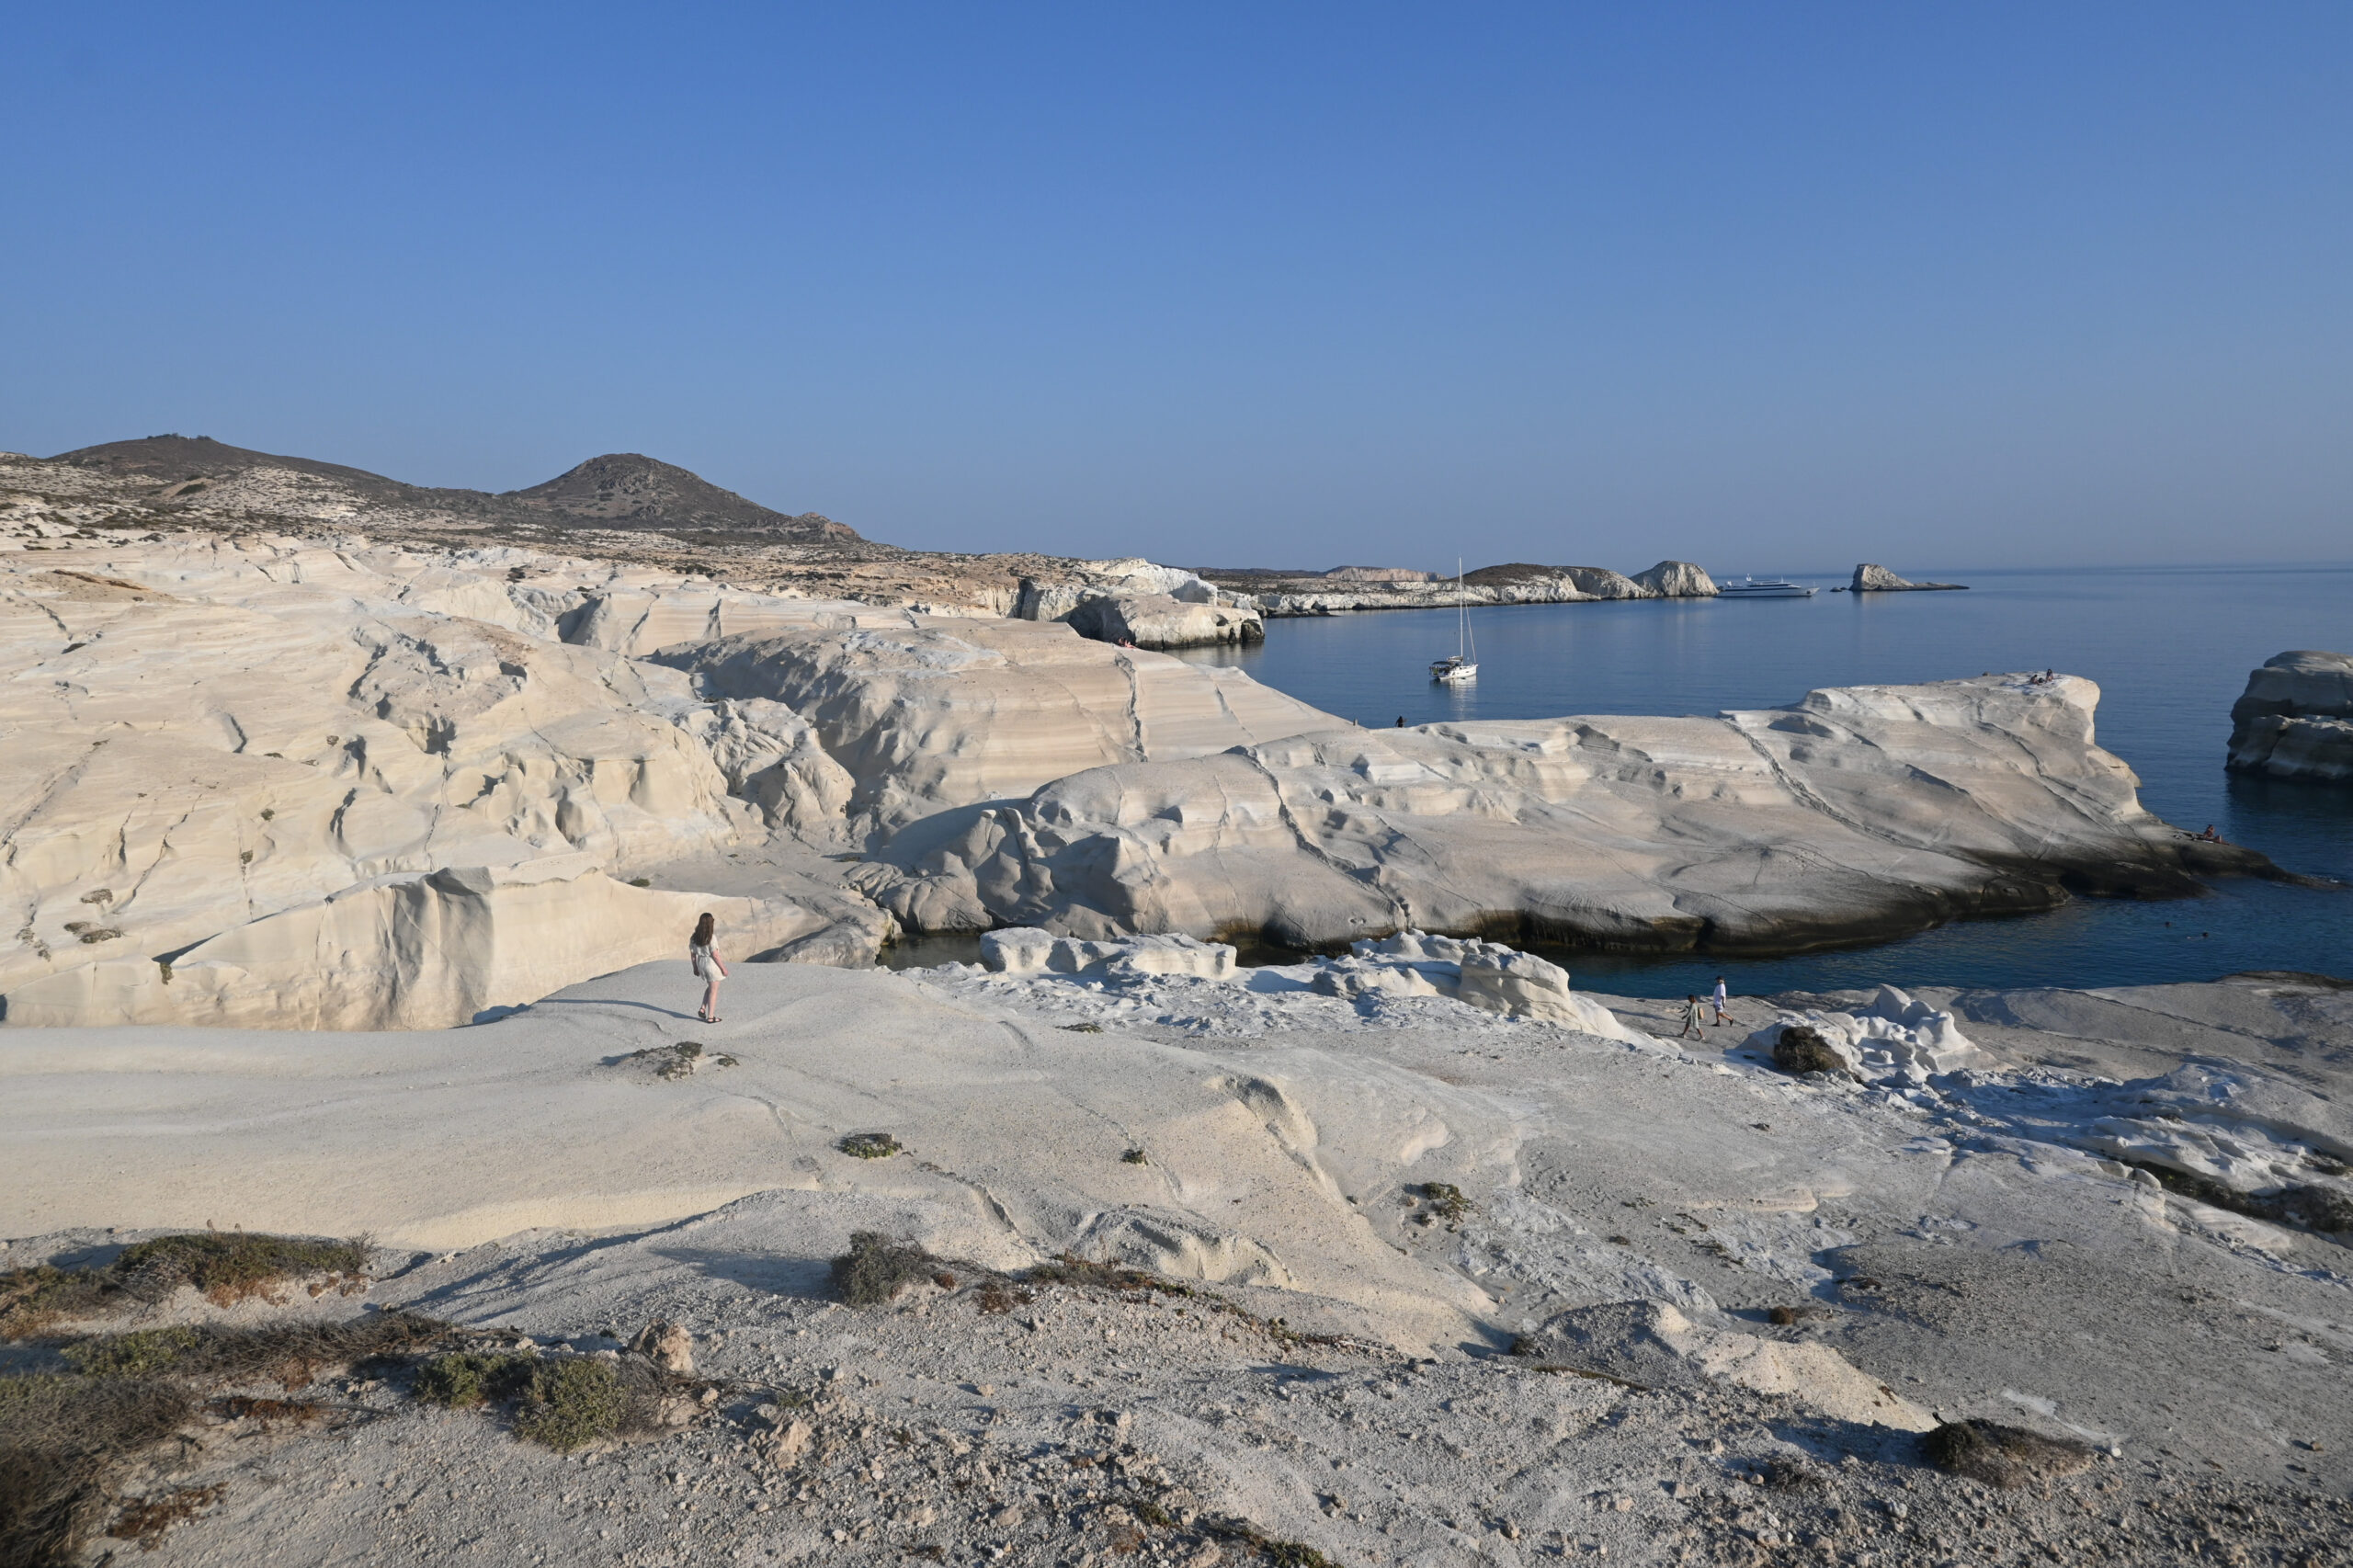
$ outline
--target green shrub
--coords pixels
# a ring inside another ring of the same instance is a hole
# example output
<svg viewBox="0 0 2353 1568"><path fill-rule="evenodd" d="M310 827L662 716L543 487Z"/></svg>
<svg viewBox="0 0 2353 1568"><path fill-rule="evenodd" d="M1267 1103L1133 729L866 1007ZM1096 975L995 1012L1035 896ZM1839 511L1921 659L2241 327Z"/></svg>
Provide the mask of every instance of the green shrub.
<svg viewBox="0 0 2353 1568"><path fill-rule="evenodd" d="M850 1238L850 1252L832 1259L831 1271L834 1284L846 1303L857 1306L887 1304L904 1286L933 1274L937 1261L919 1246L893 1242L878 1232L857 1232Z"/></svg>
<svg viewBox="0 0 2353 1568"><path fill-rule="evenodd" d="M892 1135L886 1132L863 1132L847 1135L836 1142L838 1152L863 1159L887 1158L904 1151L903 1147Z"/></svg>
<svg viewBox="0 0 2353 1568"><path fill-rule="evenodd" d="M206 1232L170 1235L131 1245L116 1259L109 1271L123 1287L142 1301L158 1301L183 1284L195 1286L218 1305L228 1305L293 1278L329 1273L358 1273L366 1267L370 1248L363 1239L324 1240L239 1232Z"/></svg>
<svg viewBox="0 0 2353 1568"><path fill-rule="evenodd" d="M457 1351L432 1358L419 1367L414 1389L418 1397L448 1408L471 1408L523 1392L532 1381L537 1358L526 1352L497 1352Z"/></svg>
<svg viewBox="0 0 2353 1568"><path fill-rule="evenodd" d="M202 1337L197 1329L182 1325L87 1338L63 1347L63 1358L78 1371L93 1377L145 1377L171 1369Z"/></svg>
<svg viewBox="0 0 2353 1568"><path fill-rule="evenodd" d="M17 1338L39 1332L58 1319L88 1315L103 1309L111 1283L99 1271L61 1269L45 1265L0 1273L0 1338Z"/></svg>
<svg viewBox="0 0 2353 1568"><path fill-rule="evenodd" d="M618 1372L611 1363L593 1358L567 1358L540 1362L533 1370L515 1419L517 1435L560 1452L567 1452L619 1434L628 1403Z"/></svg>

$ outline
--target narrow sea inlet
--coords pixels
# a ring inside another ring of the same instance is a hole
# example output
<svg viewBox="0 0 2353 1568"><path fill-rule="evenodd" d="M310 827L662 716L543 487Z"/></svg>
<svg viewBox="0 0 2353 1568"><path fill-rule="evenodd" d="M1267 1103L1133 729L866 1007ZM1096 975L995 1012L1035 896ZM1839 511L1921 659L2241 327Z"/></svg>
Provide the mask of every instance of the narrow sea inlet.
<svg viewBox="0 0 2353 1568"><path fill-rule="evenodd" d="M2353 884L2353 790L2232 776L2222 767L2232 707L2254 667L2287 648L2341 648L2353 642L2353 568L2116 568L2021 572L1941 570L1927 574L1971 585L1971 592L1857 596L1824 591L1812 599L1623 601L1473 609L1481 678L1467 687L1433 684L1427 666L1455 645L1451 610L1372 612L1268 621L1265 644L1188 653L1200 662L1239 665L1263 683L1367 726L1596 714L1702 714L1789 704L1813 687L1930 681L1997 671L2055 669L2099 683L2098 740L2135 768L2148 809L2193 833L2209 825L2292 871ZM1706 988L1719 972L1745 994L1871 984L2082 987L2204 980L2259 969L2353 975L2353 886L2328 890L2231 879L2204 899L2158 902L2081 899L2046 915L1954 924L1895 942L1768 959L1646 957L1588 949L1552 952L1596 991L1670 996ZM1846 574L1795 575L1827 590Z"/></svg>

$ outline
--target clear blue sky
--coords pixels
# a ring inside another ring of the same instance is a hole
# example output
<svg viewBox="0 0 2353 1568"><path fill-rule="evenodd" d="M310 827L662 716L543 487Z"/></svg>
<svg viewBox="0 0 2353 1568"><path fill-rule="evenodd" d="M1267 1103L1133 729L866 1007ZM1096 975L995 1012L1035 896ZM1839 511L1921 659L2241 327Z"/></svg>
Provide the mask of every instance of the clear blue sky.
<svg viewBox="0 0 2353 1568"><path fill-rule="evenodd" d="M613 449L655 454L784 510L818 509L894 543L1294 565L1528 559L1638 568L1668 554L1726 569L2353 558L2353 6L2333 4L1208 5L9 6L0 130L0 446L40 452L168 430L358 465L415 482L512 489Z"/></svg>

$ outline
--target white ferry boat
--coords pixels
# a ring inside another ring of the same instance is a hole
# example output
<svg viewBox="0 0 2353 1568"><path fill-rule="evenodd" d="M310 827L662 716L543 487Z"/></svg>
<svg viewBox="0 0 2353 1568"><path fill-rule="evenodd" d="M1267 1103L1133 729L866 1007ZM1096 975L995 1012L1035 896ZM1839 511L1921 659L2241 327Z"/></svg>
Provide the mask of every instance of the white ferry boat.
<svg viewBox="0 0 2353 1568"><path fill-rule="evenodd" d="M1726 582L1718 585L1719 597L1728 598L1812 597L1818 592L1815 587L1799 585L1784 579L1756 579L1750 577L1736 583Z"/></svg>

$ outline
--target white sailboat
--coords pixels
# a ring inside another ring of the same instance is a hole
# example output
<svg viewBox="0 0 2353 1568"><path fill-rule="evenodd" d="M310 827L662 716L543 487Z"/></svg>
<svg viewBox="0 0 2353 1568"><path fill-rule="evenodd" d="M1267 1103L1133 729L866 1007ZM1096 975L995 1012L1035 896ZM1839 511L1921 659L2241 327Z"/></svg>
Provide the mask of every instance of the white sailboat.
<svg viewBox="0 0 2353 1568"><path fill-rule="evenodd" d="M1474 642L1469 627L1461 560L1458 557L1458 616L1459 647L1457 654L1436 661L1430 666L1431 678L1438 683L1451 685L1466 685L1475 683L1478 673Z"/></svg>

